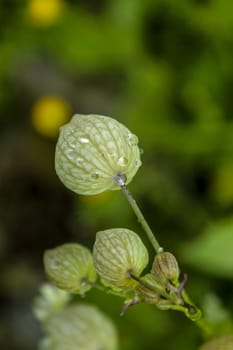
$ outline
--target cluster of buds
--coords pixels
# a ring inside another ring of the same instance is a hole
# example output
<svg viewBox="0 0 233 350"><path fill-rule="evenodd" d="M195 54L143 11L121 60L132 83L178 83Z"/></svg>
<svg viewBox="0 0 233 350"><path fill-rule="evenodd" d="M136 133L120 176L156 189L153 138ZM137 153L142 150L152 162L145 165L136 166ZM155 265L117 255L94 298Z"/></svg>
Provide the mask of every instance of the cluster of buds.
<svg viewBox="0 0 233 350"><path fill-rule="evenodd" d="M75 243L66 244L46 251L44 255L44 260L45 270L49 279L59 288L68 292L82 295L91 289L96 284L97 274L103 287L109 292L122 296L125 300L123 312L130 306L140 302L144 302L156 305L159 309L166 310L172 309L182 311L191 319L195 320L200 317L200 313L190 301L187 296L184 290L185 281L179 282L180 271L175 257L170 252L162 252L156 255L152 265L150 273L142 275L144 269L147 267L149 258L147 249L139 237L136 233L127 229L119 228L97 232L96 239L93 249L93 254L85 247Z"/></svg>
<svg viewBox="0 0 233 350"><path fill-rule="evenodd" d="M149 259L148 251L138 235L133 231L122 228L114 228L97 232L93 252L77 243L69 243L46 251L44 255L44 262L46 274L53 284L64 291L82 295L89 291L94 286L99 285L108 292L122 296L125 300L122 315L129 306L142 302L146 302L154 305L163 310L174 309L184 312L191 320L197 320L201 316L199 311L191 302L185 292L186 277L180 282L180 272L178 264L174 256L170 253L158 249L149 273L143 275L143 271L147 267ZM56 148L55 167L57 174L66 187L79 194L88 195L94 195L109 190L123 189L131 181L141 164L137 137L124 126L112 118L96 115L75 115L70 122L62 127ZM72 306L54 315L46 322L47 342L53 342L46 349L54 348L63 350L62 344L69 341L67 337L75 339L81 344L89 336L81 330L86 328L87 315L91 314L92 324L88 329L92 329L93 335L88 339L101 339L100 344L96 348L110 350L115 349L116 345L114 331L104 317L100 316L96 310L89 310L87 306ZM69 349L94 349L93 344L85 346L81 345L75 348L69 345ZM108 344L109 339L113 339L114 343ZM97 332L98 336L92 336ZM142 214L139 219L143 220ZM75 340L72 344L76 344Z"/></svg>
<svg viewBox="0 0 233 350"><path fill-rule="evenodd" d="M148 263L148 253L146 248L137 234L127 229L118 228L97 232L96 239L93 250L93 254L84 246L74 243L65 244L49 250L45 251L44 256L44 265L47 276L54 285L59 288L70 293L83 295L95 285L97 274L99 275L101 282L105 287L111 289L113 293L127 295L137 288L138 282L134 279L139 276Z"/></svg>
<svg viewBox="0 0 233 350"><path fill-rule="evenodd" d="M83 294L90 290L95 282L98 275L103 286L113 293L122 295L129 305L142 301L154 304L163 309L175 308L184 312L191 318L198 318L200 315L188 299L184 291L185 281L179 282L180 271L175 257L169 252L159 252L155 257L150 273L140 276L148 264L148 251L137 234L132 231L121 228L114 228L97 233L92 255L88 249L76 243L68 244L46 251L44 257L45 270L48 277L56 286L66 291L73 293ZM122 184L127 185L136 173L141 164L138 138L122 124L109 117L97 115L75 115L70 122L62 127L56 148L55 161L55 169L62 182L70 189L79 194L94 195L107 190L120 189Z"/></svg>
<svg viewBox="0 0 233 350"><path fill-rule="evenodd" d="M142 279L140 284L137 289L142 300L148 303L156 305L160 310L169 310L171 309L184 312L187 317L194 321L198 320L201 316L201 312L189 299L184 289L187 281L187 276L185 275L182 281L179 280L180 274L180 270L176 258L169 252L161 252L155 256L150 273L146 274Z"/></svg>

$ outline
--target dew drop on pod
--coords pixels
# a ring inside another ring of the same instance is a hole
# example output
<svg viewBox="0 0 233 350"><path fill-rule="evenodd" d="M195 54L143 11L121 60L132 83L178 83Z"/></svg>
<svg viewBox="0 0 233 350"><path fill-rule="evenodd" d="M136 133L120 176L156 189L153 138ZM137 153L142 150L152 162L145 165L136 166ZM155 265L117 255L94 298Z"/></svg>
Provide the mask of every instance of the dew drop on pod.
<svg viewBox="0 0 233 350"><path fill-rule="evenodd" d="M51 282L53 282L57 287L62 289L71 293L83 294L87 291L92 288L92 284L96 279L96 272L94 267L92 255L88 248L78 244L74 243L68 243L49 250L45 251L44 256L44 263L46 275L47 275Z"/></svg>
<svg viewBox="0 0 233 350"><path fill-rule="evenodd" d="M95 307L91 305L80 304L78 305L70 305L57 314L50 317L44 325L46 336L41 343L40 350L94 350L98 349L111 350L117 350L118 346L117 343L118 343L116 330L112 321Z"/></svg>
<svg viewBox="0 0 233 350"><path fill-rule="evenodd" d="M141 165L140 154L137 137L133 134L123 125L114 119L106 116L96 115L80 115L78 114L73 116L70 122L64 125L60 130L60 135L57 143L55 155L55 168L58 176L67 188L79 194L88 195L93 195L98 194L106 190L115 190L119 188L115 181L116 175L121 175L125 180L126 184L129 183Z"/></svg>
<svg viewBox="0 0 233 350"><path fill-rule="evenodd" d="M200 350L232 350L233 348L233 335L231 334L227 335L225 335L218 337L217 337L207 342L198 349Z"/></svg>
<svg viewBox="0 0 233 350"><path fill-rule="evenodd" d="M137 282L129 274L133 274L138 277L147 265L148 263L148 251L137 234L127 229L121 228L115 228L97 232L93 252L94 264L97 272L100 276L103 283L114 290L128 290L136 288Z"/></svg>

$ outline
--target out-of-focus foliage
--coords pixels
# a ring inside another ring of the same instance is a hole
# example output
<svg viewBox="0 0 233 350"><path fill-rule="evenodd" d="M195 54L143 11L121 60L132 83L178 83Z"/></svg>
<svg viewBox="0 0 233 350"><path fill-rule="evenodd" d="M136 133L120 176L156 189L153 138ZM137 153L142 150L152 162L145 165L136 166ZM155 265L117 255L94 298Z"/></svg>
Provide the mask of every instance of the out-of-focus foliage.
<svg viewBox="0 0 233 350"><path fill-rule="evenodd" d="M42 268L43 251L73 240L92 248L95 232L113 227L126 227L140 233L140 228L121 193L105 193L95 197L75 196L60 183L54 171L54 151L58 127L74 113L96 113L115 117L139 137L140 145L144 150L142 157L143 164L130 186L162 245L176 254L181 270L189 273L188 290L198 305L205 305L204 296L212 293L221 303L222 310L232 310L233 304L232 259L231 255L233 203L233 49L233 2L218 0L99 0L1 0L0 5L0 240L1 280L0 349L21 350L35 349L40 335L39 328L31 313L30 302L45 277ZM140 305L129 310L123 318L119 318L121 300L92 290L85 300L95 304L113 318L118 326L122 350L158 349L162 350L197 349L202 341L198 330L180 314L158 311L148 305ZM232 326L232 312L228 320L228 331Z"/></svg>
<svg viewBox="0 0 233 350"><path fill-rule="evenodd" d="M92 305L83 304L83 303L76 305L73 303L69 304L69 294L62 291L50 284L47 283L42 285L40 295L35 299L34 310L35 316L41 321L41 325L46 336L40 341L39 349L48 350L60 349L61 350L72 350L81 349L92 350L96 349L117 350L118 346L118 340L116 328L110 318L106 317L99 309Z"/></svg>
<svg viewBox="0 0 233 350"><path fill-rule="evenodd" d="M232 253L233 241L233 224L232 220L226 220L223 222L215 222L208 228L207 232L205 232L195 240L190 243L186 243L183 247L184 259L192 265L198 268L203 271L214 275L215 276L233 278L233 257Z"/></svg>

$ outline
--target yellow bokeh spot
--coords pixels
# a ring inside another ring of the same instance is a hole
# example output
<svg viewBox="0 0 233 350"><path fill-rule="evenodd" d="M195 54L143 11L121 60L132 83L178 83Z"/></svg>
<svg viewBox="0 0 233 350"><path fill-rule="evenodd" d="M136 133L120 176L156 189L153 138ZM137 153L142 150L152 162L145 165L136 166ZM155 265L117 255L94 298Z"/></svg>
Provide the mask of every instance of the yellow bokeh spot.
<svg viewBox="0 0 233 350"><path fill-rule="evenodd" d="M27 16L31 23L32 23L39 26L47 26L51 24L57 20L61 14L64 6L64 1L62 0L30 0L28 4L27 11Z"/></svg>
<svg viewBox="0 0 233 350"><path fill-rule="evenodd" d="M31 120L34 127L39 133L45 136L52 137L56 137L58 134L60 126L67 122L69 120L71 113L71 109L69 104L63 99L59 97L53 96L46 96L37 101L34 105L32 109Z"/></svg>

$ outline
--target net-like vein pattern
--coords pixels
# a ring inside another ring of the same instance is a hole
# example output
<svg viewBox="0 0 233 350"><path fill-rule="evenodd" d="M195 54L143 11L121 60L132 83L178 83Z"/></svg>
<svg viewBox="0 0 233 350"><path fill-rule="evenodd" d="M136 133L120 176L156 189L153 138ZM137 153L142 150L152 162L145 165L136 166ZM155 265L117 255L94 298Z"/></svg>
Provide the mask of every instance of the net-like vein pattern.
<svg viewBox="0 0 233 350"><path fill-rule="evenodd" d="M97 194L109 189L113 190L120 188L115 183L114 179L117 174L125 175L126 183L129 183L141 165L140 154L137 137L133 134L123 125L117 121L109 117L97 115L75 115L70 122L62 127L56 148L55 159L55 168L58 175L62 182L70 189L77 193L86 195Z"/></svg>
<svg viewBox="0 0 233 350"><path fill-rule="evenodd" d="M95 267L104 284L110 287L123 288L130 289L135 287L135 281L131 278L129 273L133 273L134 275L139 276L148 263L148 253L146 248L137 234L132 231L122 228L118 228L116 229L111 229L103 231L99 231L96 236L93 253Z"/></svg>

